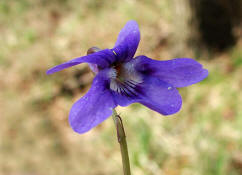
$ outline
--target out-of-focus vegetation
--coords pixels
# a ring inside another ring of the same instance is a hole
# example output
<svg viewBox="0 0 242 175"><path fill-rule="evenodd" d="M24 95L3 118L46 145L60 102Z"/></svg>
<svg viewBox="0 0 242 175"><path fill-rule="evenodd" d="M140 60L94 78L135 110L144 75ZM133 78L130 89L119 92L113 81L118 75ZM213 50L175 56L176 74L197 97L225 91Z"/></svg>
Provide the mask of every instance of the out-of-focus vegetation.
<svg viewBox="0 0 242 175"><path fill-rule="evenodd" d="M0 0L0 7L0 170L0 174L9 175L58 175L103 175L110 174L122 175L121 158L111 117L96 128L84 135L79 135L73 132L68 124L68 113L73 103L87 91L92 81L92 75L87 66L83 64L50 76L45 75L45 71L52 66L85 54L88 48L95 46L102 48L108 48L112 47L120 30L128 20L133 19L139 23L141 32L141 41L137 54L144 54L155 59L170 59L176 57L190 57L198 59L210 72L209 77L201 83L180 90L184 101L182 110L173 116L164 117L138 104L134 104L126 108L119 108L126 130L131 162L131 168L134 175L156 175L160 174L179 175L238 175L242 173L242 79L242 43L240 37L232 48L222 53L216 53L190 47L186 42L194 29L187 24L191 15L187 5L187 1L173 0L155 1L143 0L128 0L124 1L96 0Z"/></svg>

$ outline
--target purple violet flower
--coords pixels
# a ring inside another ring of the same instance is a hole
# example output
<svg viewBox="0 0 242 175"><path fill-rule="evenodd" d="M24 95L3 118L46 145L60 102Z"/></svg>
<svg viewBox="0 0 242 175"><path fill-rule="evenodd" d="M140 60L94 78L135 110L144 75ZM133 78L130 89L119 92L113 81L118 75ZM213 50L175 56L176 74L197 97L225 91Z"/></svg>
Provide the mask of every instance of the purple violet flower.
<svg viewBox="0 0 242 175"><path fill-rule="evenodd" d="M46 74L51 74L66 68L83 63L89 63L89 66L96 75L89 91L72 106L69 116L69 122L74 131L80 133L85 133L105 120L112 114L112 110L117 106L127 106L133 103L140 103L157 112L163 115L168 115L176 113L180 110L182 103L182 99L177 89L178 88L194 84L199 82L208 76L208 71L202 67L203 66L196 61L189 58L180 58L164 61L153 60L143 55L133 58L140 40L140 34L138 24L134 21L129 21L121 31L113 49L105 49L80 57L71 60L62 64L56 66L48 70Z"/></svg>

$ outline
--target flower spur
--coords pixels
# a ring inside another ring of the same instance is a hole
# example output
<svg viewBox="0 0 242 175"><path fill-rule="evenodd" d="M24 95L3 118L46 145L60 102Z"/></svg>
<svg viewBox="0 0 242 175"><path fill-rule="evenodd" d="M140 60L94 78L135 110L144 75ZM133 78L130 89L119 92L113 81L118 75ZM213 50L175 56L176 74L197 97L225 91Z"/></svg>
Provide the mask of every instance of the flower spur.
<svg viewBox="0 0 242 175"><path fill-rule="evenodd" d="M208 71L202 67L203 66L196 61L189 58L180 58L164 61L153 60L143 55L133 58L137 49L140 39L140 34L138 24L134 21L129 21L120 32L116 42L114 48L101 50L94 48L89 49L88 55L76 58L62 64L56 66L48 70L46 74L51 74L66 68L83 63L88 63L91 69L95 73L95 77L89 91L72 106L69 116L69 122L74 131L80 133L85 133L105 120L112 114L112 110L117 106L127 106L133 103L140 103L157 112L163 115L168 115L176 113L180 110L182 103L182 99L177 89L178 88L187 86L199 82L208 76Z"/></svg>

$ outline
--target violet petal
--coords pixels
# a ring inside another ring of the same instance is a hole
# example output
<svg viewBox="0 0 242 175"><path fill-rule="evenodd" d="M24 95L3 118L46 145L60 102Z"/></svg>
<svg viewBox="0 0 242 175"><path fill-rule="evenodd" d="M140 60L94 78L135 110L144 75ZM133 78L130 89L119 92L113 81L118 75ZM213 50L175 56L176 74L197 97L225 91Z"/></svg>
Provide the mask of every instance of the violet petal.
<svg viewBox="0 0 242 175"><path fill-rule="evenodd" d="M115 54L117 55L119 61L123 62L131 60L135 54L136 51L140 40L140 33L138 23L137 25L136 21L130 20L132 21L128 21L124 27L120 32L118 36L117 40L113 49Z"/></svg>
<svg viewBox="0 0 242 175"><path fill-rule="evenodd" d="M182 99L177 89L171 85L157 78L149 76L144 76L143 78L143 82L137 85L136 89L135 87L135 92L136 96L131 97L124 94L119 94L115 92L111 92L114 94L114 99L117 104L121 106L126 106L132 103L138 102L146 106L151 109L156 111L164 115L168 115L173 114L179 111L181 107L182 103Z"/></svg>
<svg viewBox="0 0 242 175"><path fill-rule="evenodd" d="M115 60L115 57L113 53L110 49L106 49L95 53L80 57L73 59L69 61L56 66L46 71L48 72L45 73L50 74L51 74L62 70L69 67L83 63L90 63L95 64L101 68L106 68L110 66Z"/></svg>
<svg viewBox="0 0 242 175"><path fill-rule="evenodd" d="M98 73L98 74L94 79L92 85L92 86L88 92L72 106L69 116L69 122L74 131L78 133L84 133L88 131L102 122L109 117L112 113L112 109L116 107L116 105L114 102L113 97L110 91L107 87L108 87L108 70L103 70Z"/></svg>
<svg viewBox="0 0 242 175"><path fill-rule="evenodd" d="M115 103L123 107L125 107L133 103L137 102L137 97L133 97L131 98L123 94L120 94L111 90L114 98Z"/></svg>
<svg viewBox="0 0 242 175"><path fill-rule="evenodd" d="M145 56L139 56L135 59L134 60L136 69L144 74L157 77L165 82L169 83L175 87L183 87L191 85L201 81L208 76L208 70L204 69L201 64L194 60L195 59L187 58L178 58L170 60L163 61L153 60Z"/></svg>
<svg viewBox="0 0 242 175"><path fill-rule="evenodd" d="M177 89L169 84L156 78L152 77L146 77L145 79L144 77L144 81L140 86L140 99L137 101L140 103L155 111L156 111L164 115L170 115L175 113L179 111L182 105L182 99Z"/></svg>

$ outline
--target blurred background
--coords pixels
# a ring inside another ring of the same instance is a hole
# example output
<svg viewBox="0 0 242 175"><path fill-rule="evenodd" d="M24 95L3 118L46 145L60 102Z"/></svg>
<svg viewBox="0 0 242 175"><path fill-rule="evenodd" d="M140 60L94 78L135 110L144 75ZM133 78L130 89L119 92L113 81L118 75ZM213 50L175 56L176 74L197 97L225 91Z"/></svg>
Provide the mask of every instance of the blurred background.
<svg viewBox="0 0 242 175"><path fill-rule="evenodd" d="M242 40L241 35L242 0L236 0L118 0L114 1L103 0L0 0L0 175L122 175L122 169L120 152L112 119L110 118L94 129L83 135L79 135L72 131L68 123L68 113L73 103L89 89L93 76L86 64L79 65L49 76L44 73L48 68L81 55L85 55L88 48L95 46L102 48L112 48L120 30L128 20L133 19L140 23L141 41L136 55L144 54L150 58L163 60L179 57L189 57L194 58L203 64L210 72L209 76L206 80L192 86L180 89L183 99L183 107L179 113L171 116L164 117L139 104L134 104L125 108L118 108L125 126L131 161L131 168L134 175L156 175L160 174L175 175L242 175L242 169L242 58Z"/></svg>

